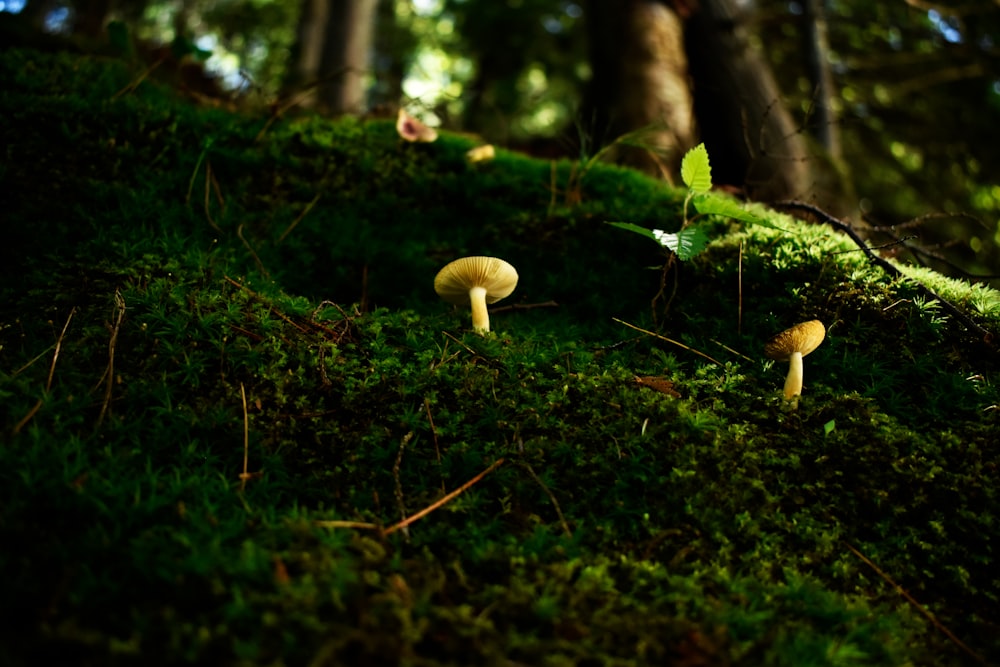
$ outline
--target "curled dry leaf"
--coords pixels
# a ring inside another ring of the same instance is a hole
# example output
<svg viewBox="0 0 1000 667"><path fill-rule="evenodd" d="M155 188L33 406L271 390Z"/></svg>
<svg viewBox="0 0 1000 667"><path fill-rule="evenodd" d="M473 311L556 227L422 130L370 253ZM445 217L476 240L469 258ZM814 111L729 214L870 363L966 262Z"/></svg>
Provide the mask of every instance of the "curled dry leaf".
<svg viewBox="0 0 1000 667"><path fill-rule="evenodd" d="M436 140L438 134L435 130L409 114L404 109L400 109L398 115L396 128L398 133L402 139L412 142L432 142Z"/></svg>
<svg viewBox="0 0 1000 667"><path fill-rule="evenodd" d="M657 376L635 376L636 383L640 386L647 387L656 391L666 394L675 398L679 398L682 396L673 388L675 383L663 377Z"/></svg>

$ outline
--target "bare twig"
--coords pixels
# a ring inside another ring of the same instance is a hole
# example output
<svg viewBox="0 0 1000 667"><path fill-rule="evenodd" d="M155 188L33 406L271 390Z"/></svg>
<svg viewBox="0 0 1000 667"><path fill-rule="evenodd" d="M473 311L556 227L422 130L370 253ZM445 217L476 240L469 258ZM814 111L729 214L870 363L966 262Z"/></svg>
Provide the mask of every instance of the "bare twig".
<svg viewBox="0 0 1000 667"><path fill-rule="evenodd" d="M368 529L378 530L382 527L378 524L367 522L362 522L343 520L317 520L314 524L320 527L333 528L345 528Z"/></svg>
<svg viewBox="0 0 1000 667"><path fill-rule="evenodd" d="M517 303L489 309L490 314L495 314L509 311L528 310L538 308L550 308L559 307L559 304L553 300L543 302L526 304Z"/></svg>
<svg viewBox="0 0 1000 667"><path fill-rule="evenodd" d="M240 488L241 494L245 489L246 481L252 477L248 470L249 425L248 422L248 413L245 389L244 385L241 381L240 386L243 415L243 439L244 449L243 466L242 473L238 476L241 481Z"/></svg>
<svg viewBox="0 0 1000 667"><path fill-rule="evenodd" d="M45 387L46 394L50 391L54 376L55 367L60 353L62 342L68 329L71 320L76 311L76 307L72 307L70 312L64 325L55 343L53 355ZM20 421L15 426L12 431L12 435L18 434L24 427L35 415L44 403L44 398L40 398L36 403ZM14 373L14 376L42 356L41 354L31 362Z"/></svg>
<svg viewBox="0 0 1000 667"><path fill-rule="evenodd" d="M392 470L395 487L395 496L401 519L405 521L406 515L406 511L400 477L400 471L403 455L405 448L414 435L414 431L410 431L402 437L396 459ZM404 526L403 529L404 534L408 539L409 535L408 529Z"/></svg>
<svg viewBox="0 0 1000 667"><path fill-rule="evenodd" d="M484 470L458 488L422 510L385 530L383 535L388 535L405 528L411 524L454 499L504 463L504 459L500 458Z"/></svg>
<svg viewBox="0 0 1000 667"><path fill-rule="evenodd" d="M706 354L677 341L641 328L619 319L613 317L612 320L640 332L680 347L706 359L719 366L724 368L724 364Z"/></svg>
<svg viewBox="0 0 1000 667"><path fill-rule="evenodd" d="M114 364L117 340L126 309L125 303L120 291L116 289L114 296L116 315L114 325L106 325L110 331L109 348L109 362L103 377L105 381L105 394L95 427L95 429L100 427L105 417L111 402L114 379Z"/></svg>
<svg viewBox="0 0 1000 667"><path fill-rule="evenodd" d="M237 235L251 255L257 266L261 274L270 279L270 275L257 254L243 235L243 223L237 229Z"/></svg>
<svg viewBox="0 0 1000 667"><path fill-rule="evenodd" d="M442 493L446 493L445 481L444 483L443 473L441 473L441 456L436 429L434 423L431 412L429 399L425 397L424 400L424 405L431 431L434 446L438 465L439 473L441 475L441 487Z"/></svg>
<svg viewBox="0 0 1000 667"><path fill-rule="evenodd" d="M958 637L939 621L919 602L873 562L852 545L845 541L845 545L849 550L877 573L882 579L895 588L898 593L902 596L912 605L940 631L945 635L967 654L981 664L987 664L986 660L975 652L963 642Z"/></svg>
<svg viewBox="0 0 1000 667"><path fill-rule="evenodd" d="M214 186L217 201L220 205L220 209L224 208L224 203L218 183L213 174L210 161L206 162L206 171L203 208L206 218L212 228L221 233L222 231L211 215L210 208L210 191Z"/></svg>
<svg viewBox="0 0 1000 667"><path fill-rule="evenodd" d="M318 202L321 197L321 193L318 193L305 207L301 213L296 218L285 230L280 236L277 241L278 244L282 243L285 239L306 216Z"/></svg>
<svg viewBox="0 0 1000 667"><path fill-rule="evenodd" d="M742 315L743 293L742 273L743 250L743 241L741 241L739 246L738 263L738 319L737 336L741 335L742 327Z"/></svg>
<svg viewBox="0 0 1000 667"><path fill-rule="evenodd" d="M529 463L521 462L518 465L526 470L533 479L543 490L549 498L552 503L560 522L562 528L567 537L572 537L572 533L568 524L561 510L561 508L554 494L535 472Z"/></svg>

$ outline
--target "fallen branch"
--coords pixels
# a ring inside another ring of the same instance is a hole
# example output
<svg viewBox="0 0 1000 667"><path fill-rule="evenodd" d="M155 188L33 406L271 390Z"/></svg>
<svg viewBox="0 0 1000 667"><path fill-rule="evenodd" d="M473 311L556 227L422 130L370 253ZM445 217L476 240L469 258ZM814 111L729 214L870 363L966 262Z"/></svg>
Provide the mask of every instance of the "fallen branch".
<svg viewBox="0 0 1000 667"><path fill-rule="evenodd" d="M95 427L95 429L100 427L107 413L111 401L114 382L114 364L117 340L126 309L125 302L120 291L116 289L114 297L116 312L116 318L113 325L109 324L106 325L110 332L109 348L109 363L102 379L105 380L105 394Z"/></svg>
<svg viewBox="0 0 1000 667"><path fill-rule="evenodd" d="M919 602L873 562L852 545L845 541L845 545L849 550L877 573L882 579L895 588L897 592L901 595L938 629L967 654L983 665L987 664L986 660L975 652L963 642L958 637L939 621L923 606Z"/></svg>
<svg viewBox="0 0 1000 667"><path fill-rule="evenodd" d="M971 319L967 314L923 284L907 276L897 267L877 254L853 228L847 223L838 219L815 206L804 202L791 200L773 203L773 207L806 211L816 216L832 227L846 234L872 262L893 277L905 278L913 282L924 296L940 303L943 309L963 324L967 328L978 335L985 344L992 345L994 339L994 335Z"/></svg>
<svg viewBox="0 0 1000 667"><path fill-rule="evenodd" d="M465 483L457 489L438 500L422 510L385 530L383 534L388 535L406 527L449 502L464 492L494 470L504 463L504 459L500 458L483 471Z"/></svg>
<svg viewBox="0 0 1000 667"><path fill-rule="evenodd" d="M675 345L702 357L721 367L725 368L722 363L706 354L677 341L641 328L612 316L612 320L640 332L645 334Z"/></svg>

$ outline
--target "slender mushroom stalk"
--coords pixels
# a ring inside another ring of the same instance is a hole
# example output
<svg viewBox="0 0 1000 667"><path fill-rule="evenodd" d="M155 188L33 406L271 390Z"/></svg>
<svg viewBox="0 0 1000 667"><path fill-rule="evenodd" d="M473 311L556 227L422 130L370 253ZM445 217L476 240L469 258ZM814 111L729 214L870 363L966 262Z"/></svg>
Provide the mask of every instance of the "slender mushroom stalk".
<svg viewBox="0 0 1000 667"><path fill-rule="evenodd" d="M445 300L458 305L471 306L473 329L480 334L490 332L489 314L486 306L504 298L513 292L517 284L518 275L514 267L505 261L494 257L473 256L459 259L450 263L440 270L434 281L435 291Z"/></svg>
<svg viewBox="0 0 1000 667"><path fill-rule="evenodd" d="M471 303L472 325L474 330L482 332L488 332L490 328L489 316L486 299L487 295L487 291L484 287L476 286L469 289L469 299Z"/></svg>
<svg viewBox="0 0 1000 667"><path fill-rule="evenodd" d="M779 361L789 361L789 367L784 386L784 397L789 400L801 395L803 383L803 357L813 351L825 339L825 327L818 319L798 324L776 335L765 344L765 353L769 358Z"/></svg>
<svg viewBox="0 0 1000 667"><path fill-rule="evenodd" d="M790 399L801 394L802 390L804 373L803 372L803 354L800 352L793 352L789 358L789 367L784 386L784 395L786 399Z"/></svg>

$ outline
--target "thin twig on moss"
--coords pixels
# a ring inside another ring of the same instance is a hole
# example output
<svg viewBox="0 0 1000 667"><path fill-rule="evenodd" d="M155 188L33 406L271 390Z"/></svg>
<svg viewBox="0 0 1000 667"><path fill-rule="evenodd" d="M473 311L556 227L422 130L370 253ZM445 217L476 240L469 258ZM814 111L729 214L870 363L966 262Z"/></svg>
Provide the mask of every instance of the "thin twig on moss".
<svg viewBox="0 0 1000 667"><path fill-rule="evenodd" d="M242 473L238 476L241 482L240 487L240 493L244 491L247 480L251 478L251 474L248 471L248 458L249 436L248 411L244 383L240 382L240 387L243 417L243 441L244 449L243 466Z"/></svg>
<svg viewBox="0 0 1000 667"><path fill-rule="evenodd" d="M53 355L45 387L46 395L50 391L54 376L55 367L61 350L61 346L71 320L76 310L75 305L71 310L63 327L55 343ZM19 420L12 430L12 435L16 435L28 424L44 403L44 397L39 399L36 403L21 420ZM40 355L27 364L13 373L15 376L43 355Z"/></svg>
<svg viewBox="0 0 1000 667"><path fill-rule="evenodd" d="M278 244L282 243L285 239L306 216L318 202L321 197L321 193L319 193L307 204L303 210L292 222L279 237L277 241Z"/></svg>
<svg viewBox="0 0 1000 667"><path fill-rule="evenodd" d="M100 427L106 415L111 402L114 379L114 364L117 340L126 309L125 302L120 292L117 288L114 295L116 314L115 323L106 325L110 332L109 347L109 362L104 375L102 378L105 382L105 390L104 397L95 427L95 429Z"/></svg>
<svg viewBox="0 0 1000 667"><path fill-rule="evenodd" d="M552 503L560 522L562 528L567 537L572 538L572 533L568 523L565 518L562 512L558 501L553 493L549 488L534 471L531 465L525 462L519 462L518 465L526 470L533 479L543 490L549 498Z"/></svg>
<svg viewBox="0 0 1000 667"><path fill-rule="evenodd" d="M424 399L424 405L430 427L438 465L439 473L441 476L441 487L442 493L446 492L445 482L441 470L442 461L441 456L436 429L432 416L430 406L430 401L426 396Z"/></svg>
<svg viewBox="0 0 1000 667"><path fill-rule="evenodd" d="M405 528L409 525L420 519L449 502L472 486L477 483L483 478L504 463L504 459L500 458L484 470L458 488L422 510L385 530L383 534L388 535Z"/></svg>
<svg viewBox="0 0 1000 667"><path fill-rule="evenodd" d="M962 650L981 664L987 664L986 660L969 647L951 631L939 621L922 605L900 585L893 580L889 575L882 570L872 561L851 544L845 541L845 546L855 555L871 568L884 580L892 586L912 605L939 630L958 646Z"/></svg>
<svg viewBox="0 0 1000 667"><path fill-rule="evenodd" d="M243 223L237 229L237 235L251 255L257 266L261 274L267 278L271 277L257 254L243 235Z"/></svg>
<svg viewBox="0 0 1000 667"><path fill-rule="evenodd" d="M406 520L406 511L402 487L400 479L400 472L403 455L406 446L410 442L414 435L414 431L410 431L402 437L396 458L392 470L394 482L395 497L400 514L401 520ZM404 527L404 535L409 538L408 529Z"/></svg>
<svg viewBox="0 0 1000 667"><path fill-rule="evenodd" d="M724 368L724 364L706 354L677 341L644 329L614 317L612 317L612 320L640 332L680 347L706 359L719 366Z"/></svg>

